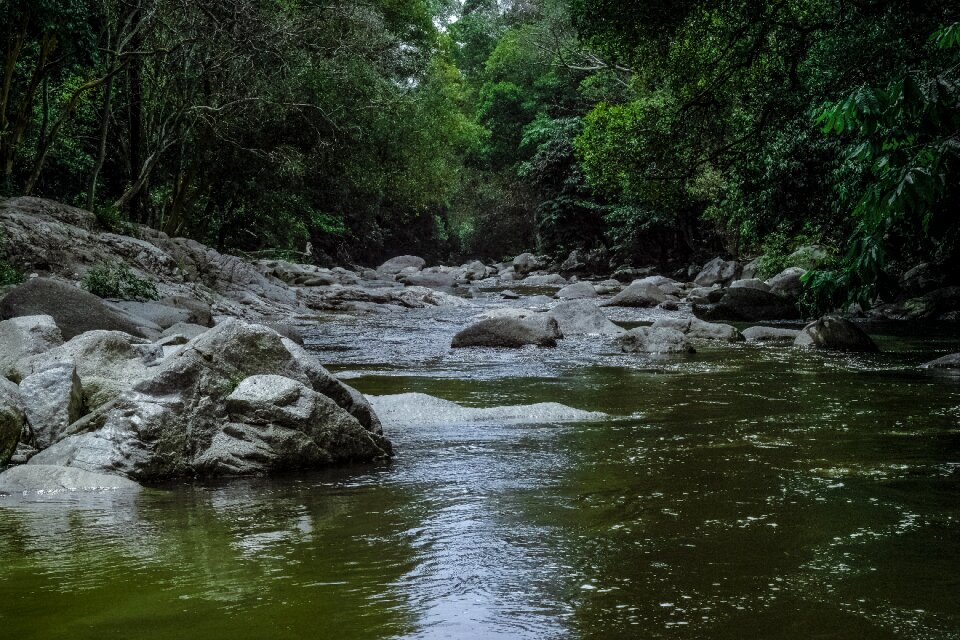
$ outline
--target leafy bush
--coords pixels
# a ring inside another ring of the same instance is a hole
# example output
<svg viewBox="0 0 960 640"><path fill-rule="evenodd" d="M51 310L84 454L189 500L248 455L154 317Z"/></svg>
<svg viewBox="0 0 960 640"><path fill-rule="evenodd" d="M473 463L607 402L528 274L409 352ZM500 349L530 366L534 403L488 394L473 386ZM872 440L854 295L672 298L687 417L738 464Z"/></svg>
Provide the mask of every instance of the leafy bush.
<svg viewBox="0 0 960 640"><path fill-rule="evenodd" d="M86 275L83 281L84 288L96 295L103 298L115 298L127 300L155 300L158 296L155 285L151 282L137 276L125 265L121 263L114 264L103 264L93 268Z"/></svg>
<svg viewBox="0 0 960 640"><path fill-rule="evenodd" d="M129 220L123 212L112 206L104 206L96 209L94 213L98 224L104 229L114 233L126 235L131 235L132 225Z"/></svg>
<svg viewBox="0 0 960 640"><path fill-rule="evenodd" d="M19 284L23 279L23 273L16 269L5 260L0 260L0 286Z"/></svg>

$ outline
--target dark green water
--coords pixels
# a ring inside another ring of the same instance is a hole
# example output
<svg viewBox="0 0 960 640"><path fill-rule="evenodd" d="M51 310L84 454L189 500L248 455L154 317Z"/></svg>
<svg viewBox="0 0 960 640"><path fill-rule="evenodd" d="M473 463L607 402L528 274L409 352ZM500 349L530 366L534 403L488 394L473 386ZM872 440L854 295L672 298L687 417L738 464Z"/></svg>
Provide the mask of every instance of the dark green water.
<svg viewBox="0 0 960 640"><path fill-rule="evenodd" d="M450 353L445 347L466 311L326 323L313 335L320 355L363 391L377 395L415 391L483 407L550 401L610 413L608 420L575 424L388 424L399 454L392 464L295 477L154 489L134 498L67 495L0 499L0 625L3 638L960 638L960 378L917 370L916 364L960 346L956 326L873 328L885 353L873 356L824 355L742 345L706 349L692 358L653 360L621 356L599 338L570 340L554 351Z"/></svg>

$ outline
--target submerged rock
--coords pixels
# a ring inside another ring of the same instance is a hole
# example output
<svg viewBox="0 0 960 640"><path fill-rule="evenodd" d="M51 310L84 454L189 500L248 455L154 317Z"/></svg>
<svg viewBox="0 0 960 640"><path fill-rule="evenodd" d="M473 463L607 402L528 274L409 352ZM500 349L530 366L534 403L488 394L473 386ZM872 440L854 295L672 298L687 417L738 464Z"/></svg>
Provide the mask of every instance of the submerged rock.
<svg viewBox="0 0 960 640"><path fill-rule="evenodd" d="M556 320L562 334L566 336L573 335L593 334L608 335L619 335L625 332L623 328L610 321L594 303L588 300L574 300L557 304L548 314Z"/></svg>
<svg viewBox="0 0 960 640"><path fill-rule="evenodd" d="M835 316L825 316L803 327L794 342L794 346L834 350L860 352L876 352L880 350L872 339L859 327L851 321Z"/></svg>
<svg viewBox="0 0 960 640"><path fill-rule="evenodd" d="M706 322L695 318L663 318L658 320L651 326L656 329L663 328L675 329L688 337L696 339L717 340L731 342L740 342L746 338L734 327L727 324Z"/></svg>
<svg viewBox="0 0 960 640"><path fill-rule="evenodd" d="M786 342L793 343L801 331L796 329L779 328L760 326L754 326L744 330L742 333L747 342Z"/></svg>
<svg viewBox="0 0 960 640"><path fill-rule="evenodd" d="M19 465L0 474L0 492L11 493L44 493L106 491L139 491L142 486L131 480L115 475L90 472L78 468L46 465Z"/></svg>
<svg viewBox="0 0 960 640"><path fill-rule="evenodd" d="M624 333L617 341L622 351L629 353L666 354L677 353L684 353L693 354L695 350L683 333L674 329L668 328L640 327Z"/></svg>
<svg viewBox="0 0 960 640"><path fill-rule="evenodd" d="M527 424L588 421L606 418L607 414L582 410L556 403L541 403L528 405L481 408L464 407L456 403L420 393L406 393L397 395L369 396L371 403L384 422L389 425L425 426L464 423L505 424Z"/></svg>
<svg viewBox="0 0 960 640"><path fill-rule="evenodd" d="M960 353L956 353L954 354L947 355L921 365L922 368L935 369L960 369Z"/></svg>
<svg viewBox="0 0 960 640"><path fill-rule="evenodd" d="M563 337L556 320L548 317L545 322L534 318L498 317L483 320L461 331L453 337L451 346L455 348L466 347L493 347L518 348L527 345L533 345L547 347L556 347L556 340Z"/></svg>

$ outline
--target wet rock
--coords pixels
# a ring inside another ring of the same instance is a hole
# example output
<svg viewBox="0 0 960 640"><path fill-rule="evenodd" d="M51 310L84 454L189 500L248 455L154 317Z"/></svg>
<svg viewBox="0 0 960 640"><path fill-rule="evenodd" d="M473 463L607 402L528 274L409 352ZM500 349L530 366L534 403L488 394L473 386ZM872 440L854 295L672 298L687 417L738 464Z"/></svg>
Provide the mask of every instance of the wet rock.
<svg viewBox="0 0 960 640"><path fill-rule="evenodd" d="M706 264L694 280L695 285L702 287L709 287L715 284L726 286L738 276L740 271L740 265L735 261L726 261L721 258L715 258Z"/></svg>
<svg viewBox="0 0 960 640"><path fill-rule="evenodd" d="M591 283L583 281L566 286L557 292L556 297L560 299L571 300L594 298L598 296L597 291Z"/></svg>
<svg viewBox="0 0 960 640"><path fill-rule="evenodd" d="M696 351L682 332L669 328L640 327L624 333L617 341L622 351L629 353L666 354L679 353L685 353L692 354Z"/></svg>
<svg viewBox="0 0 960 640"><path fill-rule="evenodd" d="M59 440L64 431L81 417L84 409L83 393L80 379L73 364L62 363L24 378L19 387L25 414L33 435L33 444L39 449L44 449Z"/></svg>
<svg viewBox="0 0 960 640"><path fill-rule="evenodd" d="M611 322L595 304L588 300L576 300L559 303L548 314L556 321L563 336L591 334L608 335L619 335L625 332L623 328Z"/></svg>
<svg viewBox="0 0 960 640"><path fill-rule="evenodd" d="M400 273L404 268L412 268L416 270L420 270L427 264L424 259L417 256L404 255L396 257L386 261L377 268L377 271L384 274L393 275Z"/></svg>
<svg viewBox="0 0 960 640"><path fill-rule="evenodd" d="M861 352L875 352L880 351L874 342L862 329L852 322L837 316L825 316L803 327L794 342L794 346L831 350Z"/></svg>
<svg viewBox="0 0 960 640"><path fill-rule="evenodd" d="M556 403L541 403L530 405L487 408L468 408L446 400L419 393L407 393L397 395L371 396L370 400L377 412L387 425L416 427L455 424L531 424L592 421L606 418L608 414L580 410Z"/></svg>
<svg viewBox="0 0 960 640"><path fill-rule="evenodd" d="M0 377L7 377L11 375L17 363L27 357L45 352L63 344L63 337L53 318L47 315L25 316L14 318L0 322Z"/></svg>
<svg viewBox="0 0 960 640"><path fill-rule="evenodd" d="M406 276L401 279L406 285L431 288L452 288L456 286L456 276L452 273L433 271L423 271Z"/></svg>
<svg viewBox="0 0 960 640"><path fill-rule="evenodd" d="M696 339L715 340L731 342L739 342L744 340L744 336L734 327L727 324L705 322L696 318L662 318L653 323L652 327L656 329L667 328L681 332L689 338Z"/></svg>
<svg viewBox="0 0 960 640"><path fill-rule="evenodd" d="M801 331L794 329L780 328L760 326L754 326L744 330L742 333L747 342L784 342L793 343Z"/></svg>
<svg viewBox="0 0 960 640"><path fill-rule="evenodd" d="M556 340L563 337L556 320L549 317L546 322L530 318L519 318L502 317L482 320L455 335L450 346L455 348L466 347L493 347L518 348L527 345L533 345L545 347L556 347Z"/></svg>
<svg viewBox="0 0 960 640"><path fill-rule="evenodd" d="M503 298L512 300L519 299L520 295L513 291L508 289L501 292L500 294Z"/></svg>
<svg viewBox="0 0 960 640"><path fill-rule="evenodd" d="M790 267L769 279L765 282L769 287L770 292L781 297L792 300L798 300L803 290L802 276L807 272L803 269L798 267Z"/></svg>
<svg viewBox="0 0 960 640"><path fill-rule="evenodd" d="M947 355L921 365L922 368L933 369L960 369L960 353L955 353L953 354Z"/></svg>
<svg viewBox="0 0 960 640"><path fill-rule="evenodd" d="M5 378L0 377L0 467L6 465L17 448L17 445L26 426L26 419L19 391L18 386Z"/></svg>
<svg viewBox="0 0 960 640"><path fill-rule="evenodd" d="M695 315L699 318L711 321L725 320L746 321L781 320L800 319L799 311L794 303L772 293L750 288L733 288L724 290L723 295L717 303L711 304L694 304L693 309Z"/></svg>
<svg viewBox="0 0 960 640"><path fill-rule="evenodd" d="M30 493L44 493L106 491L139 491L141 488L139 484L129 479L114 475L89 472L78 468L44 465L21 465L7 470L0 475L0 492L13 494Z"/></svg>
<svg viewBox="0 0 960 640"><path fill-rule="evenodd" d="M522 253L514 258L512 262L514 273L518 276L524 276L532 272L543 268L544 265L537 257L530 253Z"/></svg>
<svg viewBox="0 0 960 640"><path fill-rule="evenodd" d="M771 286L758 279L752 278L750 279L745 279L737 280L731 283L730 288L749 288L756 289L767 292L771 291Z"/></svg>
<svg viewBox="0 0 960 640"><path fill-rule="evenodd" d="M136 324L107 305L103 300L92 294L65 283L44 278L34 278L16 288L0 301L0 318L7 319L18 317L44 315L52 317L66 340L85 332L95 330L115 330L142 337L143 333Z"/></svg>
<svg viewBox="0 0 960 640"><path fill-rule="evenodd" d="M648 283L633 283L624 289L607 302L605 306L638 307L653 307L667 300L667 295L656 286Z"/></svg>

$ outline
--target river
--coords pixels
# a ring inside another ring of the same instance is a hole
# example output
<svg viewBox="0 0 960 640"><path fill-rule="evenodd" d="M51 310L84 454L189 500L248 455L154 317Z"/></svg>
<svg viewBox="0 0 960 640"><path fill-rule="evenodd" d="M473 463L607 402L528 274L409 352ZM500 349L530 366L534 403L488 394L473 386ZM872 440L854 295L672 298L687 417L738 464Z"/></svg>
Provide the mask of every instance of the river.
<svg viewBox="0 0 960 640"><path fill-rule="evenodd" d="M338 638L571 638L960 638L960 377L918 369L917 364L960 348L957 325L892 324L869 327L884 352L870 355L825 354L746 344L705 346L694 356L659 358L619 354L610 341L595 337L567 338L556 350L449 350L449 339L477 309L443 309L374 316L329 318L307 332L311 348L345 380L372 396L422 392L476 409L553 402L608 415L571 422L521 410L445 414L417 409L416 395L394 400L402 408L385 426L399 453L392 463L285 477L154 488L134 497L116 494L0 497L0 627L5 638ZM654 312L618 310L614 318L630 325L652 319Z"/></svg>

